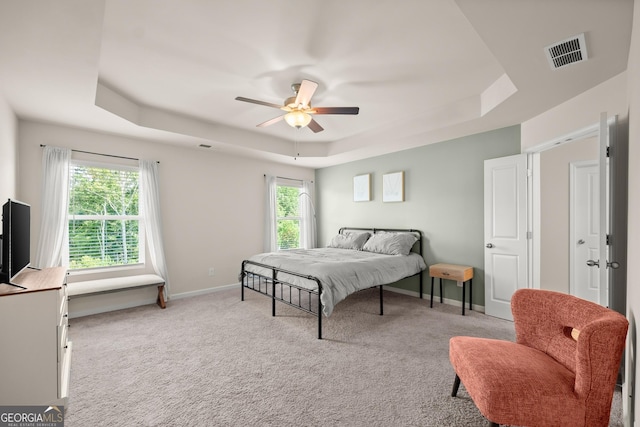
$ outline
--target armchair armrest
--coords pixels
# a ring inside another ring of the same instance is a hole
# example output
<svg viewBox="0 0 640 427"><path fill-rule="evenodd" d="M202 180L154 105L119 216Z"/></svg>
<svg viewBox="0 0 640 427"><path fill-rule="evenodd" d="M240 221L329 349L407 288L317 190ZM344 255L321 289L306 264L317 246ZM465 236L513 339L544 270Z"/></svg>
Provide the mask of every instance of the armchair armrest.
<svg viewBox="0 0 640 427"><path fill-rule="evenodd" d="M609 309L578 298L551 291L520 289L512 297L512 309L517 342L544 352L575 374L575 392L580 395L594 392L592 385L595 376L609 375L616 370L610 367L619 364L624 340L620 340L621 328L626 333L628 322L624 316ZM577 340L572 334L575 328L580 331Z"/></svg>

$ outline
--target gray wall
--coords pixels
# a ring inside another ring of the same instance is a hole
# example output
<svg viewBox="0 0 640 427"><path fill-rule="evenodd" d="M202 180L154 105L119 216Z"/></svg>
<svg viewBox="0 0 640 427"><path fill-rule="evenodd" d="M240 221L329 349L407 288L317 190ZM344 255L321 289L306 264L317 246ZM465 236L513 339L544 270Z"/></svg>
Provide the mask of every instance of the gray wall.
<svg viewBox="0 0 640 427"><path fill-rule="evenodd" d="M518 125L382 156L316 170L316 181L319 245L323 247L342 226L353 226L387 228L412 228L421 230L424 235L424 258L428 265L442 262L474 266L473 303L484 307L483 167L485 159L496 158L520 153L520 126ZM404 170L405 178L405 201L393 203L382 202L382 174ZM353 176L371 173L371 202L353 202ZM460 289L448 282L444 288L444 297L460 301ZM401 288L417 292L417 281L411 280L396 284ZM426 273L423 290L428 294L430 281Z"/></svg>

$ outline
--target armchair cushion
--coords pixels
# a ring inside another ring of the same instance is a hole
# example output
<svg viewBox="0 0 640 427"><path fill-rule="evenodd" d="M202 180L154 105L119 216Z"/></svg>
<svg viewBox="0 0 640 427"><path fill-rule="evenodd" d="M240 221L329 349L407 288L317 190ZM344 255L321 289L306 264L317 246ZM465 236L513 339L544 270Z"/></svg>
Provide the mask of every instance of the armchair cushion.
<svg viewBox="0 0 640 427"><path fill-rule="evenodd" d="M573 420L585 418L585 409L582 401L578 399L573 390L575 375L560 363L552 359L542 351L507 341L469 337L453 337L450 341L451 362L462 381L465 388L482 414L492 421L511 425L528 426L561 426L576 425Z"/></svg>

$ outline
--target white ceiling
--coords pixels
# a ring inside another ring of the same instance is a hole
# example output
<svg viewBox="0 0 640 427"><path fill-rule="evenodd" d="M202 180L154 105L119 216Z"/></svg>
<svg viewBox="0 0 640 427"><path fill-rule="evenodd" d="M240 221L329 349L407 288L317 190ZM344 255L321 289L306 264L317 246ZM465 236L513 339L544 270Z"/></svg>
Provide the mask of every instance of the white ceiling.
<svg viewBox="0 0 640 427"><path fill-rule="evenodd" d="M626 70L631 31L633 0L326 0L322 1L266 0L0 0L0 92L20 118L61 124L193 147L208 143L215 150L304 166L321 167L378 155L523 122ZM320 84L312 100L315 107L359 106L359 116L323 115L314 117L326 130L316 134L307 129L295 130L282 121L264 129L255 126L280 114L280 110L234 100L237 95L278 104L293 94L290 85L307 78ZM584 32L589 60L552 71L544 54L544 47Z"/></svg>

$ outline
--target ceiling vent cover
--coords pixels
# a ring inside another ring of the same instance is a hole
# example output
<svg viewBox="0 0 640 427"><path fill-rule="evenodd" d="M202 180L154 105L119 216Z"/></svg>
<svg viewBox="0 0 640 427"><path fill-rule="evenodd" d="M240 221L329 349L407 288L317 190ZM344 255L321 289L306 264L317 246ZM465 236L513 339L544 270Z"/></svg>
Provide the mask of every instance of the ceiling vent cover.
<svg viewBox="0 0 640 427"><path fill-rule="evenodd" d="M584 33L578 35L546 47L545 52L550 65L552 69L557 69L573 63L581 62L588 59L584 34Z"/></svg>

